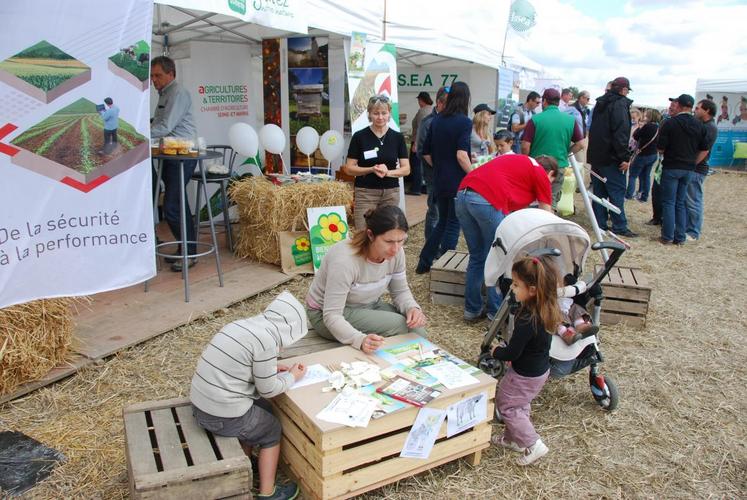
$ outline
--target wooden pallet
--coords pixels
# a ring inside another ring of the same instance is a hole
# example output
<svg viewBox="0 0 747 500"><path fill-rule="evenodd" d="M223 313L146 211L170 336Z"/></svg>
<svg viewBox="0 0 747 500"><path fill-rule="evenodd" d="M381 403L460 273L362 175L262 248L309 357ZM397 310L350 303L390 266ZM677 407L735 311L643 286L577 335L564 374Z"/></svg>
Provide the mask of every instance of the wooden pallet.
<svg viewBox="0 0 747 500"><path fill-rule="evenodd" d="M469 259L469 253L451 250L445 253L432 265L430 273L430 285L431 299L433 303L439 304L464 305L464 298L466 275L466 271Z"/></svg>
<svg viewBox="0 0 747 500"><path fill-rule="evenodd" d="M645 326L651 294L651 289L646 276L639 268L621 267L614 267L601 283L604 294L604 299L602 303L601 324L606 325L625 323L636 328L641 328ZM598 265L595 270L599 271L602 267Z"/></svg>
<svg viewBox="0 0 747 500"><path fill-rule="evenodd" d="M237 439L213 435L198 426L192 414L192 408L188 398L180 398L158 401L151 401L126 407L123 411L127 460L131 499L216 499L220 498L251 499L252 470L249 458L244 453Z"/></svg>
<svg viewBox="0 0 747 500"><path fill-rule="evenodd" d="M415 407L408 407L370 422L366 428L351 428L318 420L314 417L337 394L321 392L321 385L313 385L290 391L270 400L282 425L281 459L289 475L295 479L301 488L305 499L328 499L349 498L465 456L471 465L479 464L482 450L489 447L496 381L482 373L476 375L480 383L454 390L447 390L427 406L431 408L443 408L477 394L486 393L488 397L487 418L471 429L446 439L446 422L442 427L437 441L429 457L424 460L398 457L419 410ZM348 346L289 360L306 364L352 361L365 356L358 351ZM388 343L398 343L416 336L408 335L386 339ZM366 361L387 365L381 359L371 356Z"/></svg>

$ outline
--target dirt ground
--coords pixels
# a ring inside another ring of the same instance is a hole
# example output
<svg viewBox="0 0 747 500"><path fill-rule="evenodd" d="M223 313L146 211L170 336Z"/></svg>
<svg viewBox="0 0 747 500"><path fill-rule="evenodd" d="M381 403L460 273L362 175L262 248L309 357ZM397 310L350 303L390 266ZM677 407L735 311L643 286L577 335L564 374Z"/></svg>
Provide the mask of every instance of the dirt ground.
<svg viewBox="0 0 747 500"><path fill-rule="evenodd" d="M599 409L591 398L585 371L547 384L533 406L533 421L551 452L533 467L521 468L513 463L513 452L492 448L484 452L482 463L474 469L461 460L367 494L371 498L413 499L437 496L441 498L662 498L744 498L747 494L747 390L742 384L747 378L746 316L747 276L747 227L740 207L747 192L747 174L721 173L707 178L704 234L701 241L680 247L662 246L653 240L659 230L643 224L650 217L650 206L631 201L626 208L633 230L641 233L619 264L640 267L648 276L654 289L646 328L606 327L602 330L602 349L606 357L604 372L616 380L621 394L620 407L610 414ZM258 312L277 293L278 289L219 312L213 317L176 330L128 350L103 363L11 403L0 406L0 430L19 430L61 451L69 459L48 479L26 494L26 498L123 498L128 496L121 407L134 402L187 395L195 362L203 347L223 323ZM422 244L422 226L414 227L407 246L409 280L429 319L429 333L434 341L465 359L474 359L486 325L464 325L459 307L432 305L428 296L428 277L413 274L417 254ZM303 298L311 278L298 278L282 287ZM583 212L576 219L588 226Z"/></svg>

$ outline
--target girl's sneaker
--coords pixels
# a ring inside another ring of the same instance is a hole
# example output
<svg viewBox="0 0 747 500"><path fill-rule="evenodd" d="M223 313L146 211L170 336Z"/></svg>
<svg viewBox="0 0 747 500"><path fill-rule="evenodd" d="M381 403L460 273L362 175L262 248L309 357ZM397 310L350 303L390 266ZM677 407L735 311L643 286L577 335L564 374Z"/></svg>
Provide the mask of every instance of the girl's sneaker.
<svg viewBox="0 0 747 500"><path fill-rule="evenodd" d="M503 447L511 450L517 452L523 453L527 449L521 447L516 443L511 441L505 440L504 435L496 435L491 438L491 443L494 445Z"/></svg>
<svg viewBox="0 0 747 500"><path fill-rule="evenodd" d="M529 447L524 450L524 454L516 460L517 464L521 466L526 466L531 464L548 453L549 451L548 447L543 443L541 439L538 439L533 445Z"/></svg>

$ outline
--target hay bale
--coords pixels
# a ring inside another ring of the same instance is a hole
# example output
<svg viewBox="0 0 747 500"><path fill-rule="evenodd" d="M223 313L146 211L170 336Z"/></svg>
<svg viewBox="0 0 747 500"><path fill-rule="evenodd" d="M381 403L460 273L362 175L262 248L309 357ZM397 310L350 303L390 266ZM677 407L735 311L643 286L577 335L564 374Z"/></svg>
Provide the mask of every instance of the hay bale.
<svg viewBox="0 0 747 500"><path fill-rule="evenodd" d="M8 394L21 384L38 379L64 360L72 339L73 326L73 315L71 306L76 300L72 298L59 298L39 300L0 309L0 395Z"/></svg>
<svg viewBox="0 0 747 500"><path fill-rule="evenodd" d="M303 230L306 219L306 209L312 207L337 206L345 206L349 213L353 198L352 187L347 183L333 181L316 183L299 183L276 186L262 177L251 177L234 184L230 190L229 195L237 204L240 217L239 228L235 245L235 253L240 257L277 265L281 263L276 233L292 230L295 221L297 230Z"/></svg>

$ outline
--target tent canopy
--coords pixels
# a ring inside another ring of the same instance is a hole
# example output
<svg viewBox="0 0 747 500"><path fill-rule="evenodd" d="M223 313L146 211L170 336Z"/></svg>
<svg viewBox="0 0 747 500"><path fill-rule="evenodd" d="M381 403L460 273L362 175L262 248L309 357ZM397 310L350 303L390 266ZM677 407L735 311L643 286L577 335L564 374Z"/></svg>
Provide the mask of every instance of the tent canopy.
<svg viewBox="0 0 747 500"><path fill-rule="evenodd" d="M747 92L747 79L698 79L696 83L696 92L712 92L716 93L720 92L725 93L743 93Z"/></svg>
<svg viewBox="0 0 747 500"><path fill-rule="evenodd" d="M184 0L157 0L154 22L154 44L176 47L190 41L200 41L230 43L256 43L266 38L285 37L300 33L319 35L331 33L347 37L354 31L365 33L372 40L393 43L407 62L417 67L443 63L453 65L454 59L495 68L501 67L501 44L506 29L510 0L479 0L468 9L454 9L448 13L449 23L443 23L444 12L425 0L408 1L364 0L293 0L289 3L295 11L295 29L289 30L287 18L278 22L272 17L256 17L247 22L248 17L238 15L223 8L209 12L199 10L214 6L212 1ZM307 29L297 28L302 20Z"/></svg>

